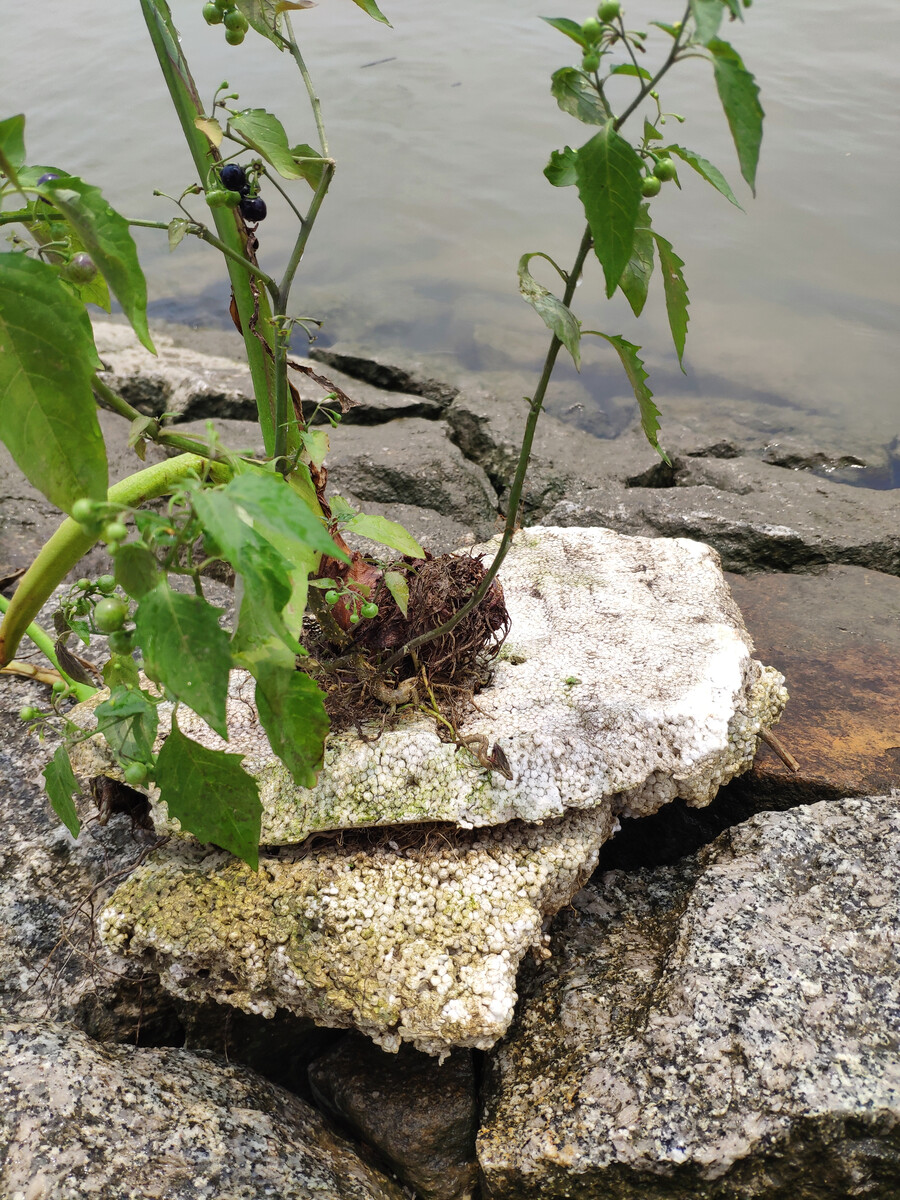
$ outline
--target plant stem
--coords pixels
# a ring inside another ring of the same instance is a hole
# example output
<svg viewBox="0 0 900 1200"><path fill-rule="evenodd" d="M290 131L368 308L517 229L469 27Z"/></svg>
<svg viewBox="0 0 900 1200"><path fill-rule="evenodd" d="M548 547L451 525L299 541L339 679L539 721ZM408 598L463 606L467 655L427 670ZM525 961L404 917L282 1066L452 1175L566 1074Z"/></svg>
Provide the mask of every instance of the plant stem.
<svg viewBox="0 0 900 1200"><path fill-rule="evenodd" d="M287 46L299 69L307 91L316 124L323 157L328 159L329 151L321 110L321 105L313 85L312 80L301 54L292 27L289 12L285 12L284 17L288 33Z"/></svg>
<svg viewBox="0 0 900 1200"><path fill-rule="evenodd" d="M39 626L35 623L30 623L24 632L38 648L48 659L79 701L87 700L97 689L85 684L73 680L60 665L52 638ZM6 613L12 602L0 594L0 613Z"/></svg>
<svg viewBox="0 0 900 1200"><path fill-rule="evenodd" d="M88 532L71 518L67 518L47 542L18 584L0 627L0 666L5 665L13 658L21 638L55 588L98 540L98 534ZM221 464L210 465L205 459L193 454L184 454L145 469L114 485L108 492L108 500L113 503L133 507L169 492L185 478L208 469L224 481L232 473Z"/></svg>
<svg viewBox="0 0 900 1200"><path fill-rule="evenodd" d="M92 381L92 388L96 398L111 410L130 421L143 420L153 422L146 426L142 436L159 444L203 457L212 461L227 462L227 457L223 457L217 450L196 439L175 433L161 427L155 418L148 418L130 405L103 381L95 375Z"/></svg>
<svg viewBox="0 0 900 1200"><path fill-rule="evenodd" d="M324 164L322 177L304 219L278 290L278 299L275 306L284 315L294 277L304 252L314 224L334 174L334 163L330 161Z"/></svg>

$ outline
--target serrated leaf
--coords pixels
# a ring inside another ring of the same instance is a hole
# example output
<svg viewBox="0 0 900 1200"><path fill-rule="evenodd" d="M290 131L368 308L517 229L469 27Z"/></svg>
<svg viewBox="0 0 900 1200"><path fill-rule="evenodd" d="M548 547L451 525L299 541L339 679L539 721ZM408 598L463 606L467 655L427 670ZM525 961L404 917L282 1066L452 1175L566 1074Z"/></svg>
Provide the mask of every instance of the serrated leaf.
<svg viewBox="0 0 900 1200"><path fill-rule="evenodd" d="M291 148L291 152L300 175L307 181L313 190L317 189L321 181L324 172L325 162L314 148L307 144L299 144ZM299 159L307 161L295 161Z"/></svg>
<svg viewBox="0 0 900 1200"><path fill-rule="evenodd" d="M521 256L518 266L519 291L523 298L538 312L545 324L568 350L572 357L577 369L580 369L580 322L566 305L535 280L529 270L530 259L537 255L533 253Z"/></svg>
<svg viewBox="0 0 900 1200"><path fill-rule="evenodd" d="M541 19L549 25L561 32L574 41L583 48L587 48L588 43L583 33L581 25L570 19L566 18L554 18L542 17Z"/></svg>
<svg viewBox="0 0 900 1200"><path fill-rule="evenodd" d="M643 362L637 355L640 348L618 335L608 335L598 331L586 331L604 339L616 349L638 402L642 427L649 442L666 463L670 463L668 457L659 444L658 437L660 413L653 401L653 395L646 383L647 377Z"/></svg>
<svg viewBox="0 0 900 1200"><path fill-rule="evenodd" d="M405 575L396 571L387 571L384 575L384 582L401 612L404 617L408 615L409 593L409 587Z"/></svg>
<svg viewBox="0 0 900 1200"><path fill-rule="evenodd" d="M180 822L182 827L204 843L211 843L229 851L247 863L253 870L257 870L262 810L257 782L241 768L243 755L207 749L183 735L174 720L172 729L158 756L155 773L161 801L166 804L169 814Z"/></svg>
<svg viewBox="0 0 900 1200"><path fill-rule="evenodd" d="M224 136L224 132L218 119L203 116L194 118L194 126L205 135L213 147L218 148L221 144Z"/></svg>
<svg viewBox="0 0 900 1200"><path fill-rule="evenodd" d="M583 71L570 67L565 67L556 71L551 78L551 92L561 109L584 123L599 125L605 124L609 119L595 87Z"/></svg>
<svg viewBox="0 0 900 1200"><path fill-rule="evenodd" d="M281 22L279 6L276 0L235 0L238 8L246 18L250 26L257 32L266 37L281 50L284 46L280 33Z"/></svg>
<svg viewBox="0 0 900 1200"><path fill-rule="evenodd" d="M689 165L727 199L738 208L744 211L724 176L713 164L695 152L676 145L671 145L665 148L669 153L678 157Z"/></svg>
<svg viewBox="0 0 900 1200"><path fill-rule="evenodd" d="M645 305L654 264L653 239L651 233L651 222L648 204L642 204L635 228L635 237L631 256L618 284L636 316L640 316Z"/></svg>
<svg viewBox="0 0 900 1200"><path fill-rule="evenodd" d="M159 581L160 572L154 555L145 547L135 542L127 542L119 545L114 560L114 569L116 581L129 597L139 600L152 591Z"/></svg>
<svg viewBox="0 0 900 1200"><path fill-rule="evenodd" d="M80 792L80 788L76 780L65 748L61 745L55 752L53 758L43 772L47 796L54 811L74 838L80 833L80 821L71 796Z"/></svg>
<svg viewBox="0 0 900 1200"><path fill-rule="evenodd" d="M354 0L354 3L372 18L385 24L391 27L390 23L380 10L374 0Z"/></svg>
<svg viewBox="0 0 900 1200"><path fill-rule="evenodd" d="M147 295L146 282L138 260L137 251L126 220L107 203L99 189L74 176L65 176L42 184L39 191L55 205L88 252L109 286L143 345L155 355L155 350L147 325Z"/></svg>
<svg viewBox="0 0 900 1200"><path fill-rule="evenodd" d="M297 179L303 177L303 172L298 164L294 161L285 131L279 119L264 109L257 108L245 110L231 117L229 124L230 129L240 134L242 138L286 179Z"/></svg>
<svg viewBox="0 0 900 1200"><path fill-rule="evenodd" d="M636 225L641 207L642 165L641 159L628 142L618 135L611 120L577 152L576 170L579 193L593 238L595 252L603 267L608 298L612 296L632 253Z"/></svg>
<svg viewBox="0 0 900 1200"><path fill-rule="evenodd" d="M53 267L20 253L0 253L0 436L23 474L56 506L67 513L81 496L105 501L108 481L107 457L91 386L94 372L102 366L96 352L89 318L82 304L61 286Z"/></svg>
<svg viewBox="0 0 900 1200"><path fill-rule="evenodd" d="M173 592L163 581L141 599L134 617L138 641L143 651L145 673L151 680L163 684L177 699L186 703L218 733L227 739L226 699L231 658L228 635L218 624L222 610L215 608L200 596Z"/></svg>
<svg viewBox="0 0 900 1200"><path fill-rule="evenodd" d="M717 35L724 13L722 0L689 0L690 11L695 23L696 40L705 45Z"/></svg>
<svg viewBox="0 0 900 1200"><path fill-rule="evenodd" d="M670 243L654 230L651 235L655 240L658 248L669 323L680 366L684 370L682 361L689 317L688 312L689 303L688 290L683 273L684 262L674 251Z"/></svg>
<svg viewBox="0 0 900 1200"><path fill-rule="evenodd" d="M381 516L358 513L347 522L344 528L397 551L403 555L418 559L424 559L425 553L418 541L410 535L402 525Z"/></svg>
<svg viewBox="0 0 900 1200"><path fill-rule="evenodd" d="M324 744L330 723L323 704L324 694L308 675L294 669L293 655L286 662L280 663L267 659L255 665L254 674L257 681L255 698L260 721L268 736L271 747L289 770L294 781L299 786L313 788L323 762Z"/></svg>
<svg viewBox="0 0 900 1200"><path fill-rule="evenodd" d="M561 151L553 151L549 161L543 172L545 176L552 185L557 187L570 186L576 184L576 175L575 171L576 153L571 147L567 146Z"/></svg>
<svg viewBox="0 0 900 1200"><path fill-rule="evenodd" d="M267 528L301 541L313 549L348 562L348 558L332 540L320 518L300 496L280 478L270 473L247 472L233 479L224 489L230 500L244 510L265 537Z"/></svg>
<svg viewBox="0 0 900 1200"><path fill-rule="evenodd" d="M130 687L126 683L113 689L108 699L99 704L95 710L98 724L98 729L112 748L118 760L125 763L133 761L148 763L152 760L154 743L158 726L158 713L156 704L141 690Z"/></svg>
<svg viewBox="0 0 900 1200"><path fill-rule="evenodd" d="M712 53L716 85L737 152L742 175L755 197L755 180L761 143L764 112L759 101L759 89L752 74L746 70L739 54L726 42L714 38L707 45Z"/></svg>
<svg viewBox="0 0 900 1200"><path fill-rule="evenodd" d="M0 121L0 170L12 183L19 185L18 173L25 164L25 147L24 138L25 118L24 114L19 114Z"/></svg>
<svg viewBox="0 0 900 1200"><path fill-rule="evenodd" d="M645 69L626 62L613 67L609 72L610 75L622 75L640 78L643 80L648 80L652 79L651 73Z"/></svg>

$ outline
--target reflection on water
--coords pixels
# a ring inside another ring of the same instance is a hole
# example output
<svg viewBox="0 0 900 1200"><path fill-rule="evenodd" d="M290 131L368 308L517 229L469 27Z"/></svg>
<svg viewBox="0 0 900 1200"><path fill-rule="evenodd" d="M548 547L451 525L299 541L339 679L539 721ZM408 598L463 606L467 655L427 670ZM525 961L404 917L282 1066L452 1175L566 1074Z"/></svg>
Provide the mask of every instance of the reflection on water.
<svg viewBox="0 0 900 1200"><path fill-rule="evenodd" d="M745 25L727 30L761 84L767 119L756 202L747 196L744 216L693 177L654 201L655 222L685 260L692 301L685 376L677 369L659 294L637 323L623 301L604 302L597 272L590 272L575 301L587 327L599 327L641 343L663 414L714 424L718 407L738 405L774 433L801 434L809 419L857 455L876 455L900 432L897 401L899 298L896 262L900 155L893 153L899 8L893 0L866 0L849 11L843 0L756 0ZM296 304L303 313L326 318L322 341L453 356L463 368L493 372L534 370L544 354L546 330L515 292L515 264L523 251L543 249L562 262L572 259L581 229L572 191L551 189L540 174L550 150L591 133L560 113L547 92L549 73L570 60L568 41L536 19L542 5L513 0L384 0L395 29L378 26L345 0L326 0L294 17L322 98L338 174L308 251ZM27 111L30 156L84 174L128 214L169 219L171 204L149 196L154 187L174 193L194 178L174 120L168 112L136 4L48 0L37 23L24 7L5 15L0 51L0 113ZM195 0L174 0L173 9L205 95L226 76L247 105L264 104L283 115L293 141L316 140L289 62L257 38L231 49L203 23ZM170 257L162 233L139 236L157 316L225 324L228 294L215 256L206 246L184 244ZM662 97L690 117L677 139L717 162L745 200L728 135L705 64L683 66ZM566 377L555 412L610 436L634 416L616 360L591 345L580 381L585 403L573 411ZM276 202L262 231L262 263L276 263L290 246L291 227ZM673 0L634 0L626 7L634 24L681 14ZM568 3L557 7L581 18L593 7Z"/></svg>

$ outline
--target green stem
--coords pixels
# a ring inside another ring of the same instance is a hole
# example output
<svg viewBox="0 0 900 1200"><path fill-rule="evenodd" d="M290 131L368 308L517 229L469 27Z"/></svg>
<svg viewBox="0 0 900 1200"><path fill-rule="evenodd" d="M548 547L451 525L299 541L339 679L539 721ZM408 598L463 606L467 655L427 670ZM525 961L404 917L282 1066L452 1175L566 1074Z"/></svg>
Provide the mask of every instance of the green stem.
<svg viewBox="0 0 900 1200"><path fill-rule="evenodd" d="M201 441L161 428L156 418L149 418L150 423L146 426L142 436L159 444L203 457L212 461L227 462L227 458ZM132 406L109 387L98 375L92 379L92 388L96 398L112 411L130 421L139 420L148 421L147 417Z"/></svg>
<svg viewBox="0 0 900 1200"><path fill-rule="evenodd" d="M278 290L278 299L276 307L281 314L285 312L292 283L310 236L312 229L333 177L335 167L333 162L329 161L324 164L322 176L300 230Z"/></svg>
<svg viewBox="0 0 900 1200"><path fill-rule="evenodd" d="M284 13L285 25L288 32L287 47L299 69L308 94L316 125L323 157L327 159L330 155L322 115L320 101L315 91L312 80L301 54L292 28L289 11Z"/></svg>
<svg viewBox="0 0 900 1200"><path fill-rule="evenodd" d="M63 679L69 686L72 693L80 701L86 700L98 690L93 687L79 682L71 678L60 665L52 638L38 625L32 622L26 628L24 632L53 665ZM0 594L0 613L6 613L12 602Z"/></svg>
<svg viewBox="0 0 900 1200"><path fill-rule="evenodd" d="M71 518L67 518L47 542L19 583L0 626L0 666L5 665L13 658L21 638L55 588L97 541L98 535L87 531ZM218 464L211 466L201 456L185 454L141 471L114 485L108 492L108 500L115 504L136 507L148 500L166 494L188 476L210 470L224 479L230 476L230 471Z"/></svg>

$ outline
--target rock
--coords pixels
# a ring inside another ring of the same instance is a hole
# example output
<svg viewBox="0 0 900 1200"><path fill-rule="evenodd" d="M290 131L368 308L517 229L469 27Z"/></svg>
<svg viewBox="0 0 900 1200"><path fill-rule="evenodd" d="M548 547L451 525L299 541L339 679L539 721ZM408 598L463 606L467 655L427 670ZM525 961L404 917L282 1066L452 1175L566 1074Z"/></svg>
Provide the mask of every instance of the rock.
<svg viewBox="0 0 900 1200"><path fill-rule="evenodd" d="M435 510L460 522L482 539L492 534L496 522L498 499L483 470L467 460L448 438L446 429L441 423L411 418L392 421L389 426L349 427L335 437L327 460L330 490L339 493L350 492L362 502L401 503Z"/></svg>
<svg viewBox="0 0 900 1200"><path fill-rule="evenodd" d="M471 1051L455 1051L438 1067L432 1059L404 1046L397 1055L387 1055L362 1036L350 1034L310 1066L310 1079L318 1107L342 1122L386 1157L399 1178L413 1187L421 1200L470 1200L476 1183L475 1136L477 1129L476 1083Z"/></svg>
<svg viewBox="0 0 900 1200"><path fill-rule="evenodd" d="M387 1050L396 1051L404 1040L429 1054L444 1055L452 1046L490 1047L505 1031L514 1015L516 968L529 948L542 946L543 919L563 906L595 866L598 848L611 832L612 818L603 811L573 815L537 828L518 823L470 833L440 827L334 839L309 849L262 856L258 873L228 854L178 838L139 867L119 888L98 919L101 938L115 952L134 956L160 972L162 985L175 995L193 1001L210 999L271 1017L279 1007L329 1026L359 1029Z"/></svg>
<svg viewBox="0 0 900 1200"><path fill-rule="evenodd" d="M401 1200L402 1191L385 1176L364 1162L351 1145L331 1132L313 1108L251 1073L186 1051L98 1045L79 1032L56 1025L13 1024L0 1027L0 1084L3 1160L0 1166L0 1190L12 1200L45 1196L164 1197L170 1200L237 1198L251 1200L271 1194L283 1200Z"/></svg>
<svg viewBox="0 0 900 1200"><path fill-rule="evenodd" d="M377 352L367 353L355 347L338 344L327 348L313 347L310 358L357 380L366 382L386 391L428 398L442 408L446 408L456 396L458 389L454 383L434 378L429 367L420 360L403 355L386 358Z"/></svg>
<svg viewBox="0 0 900 1200"><path fill-rule="evenodd" d="M486 1118L479 1139L479 1160L491 1200L593 1196L640 1200L841 1200L852 1195L888 1200L900 1192L900 971L895 948L900 931L900 823L895 796L822 803L781 814L762 814L726 833L696 857L675 866L629 875L610 873L583 891L556 924L552 959L527 983L520 1022L494 1056L488 1076Z"/></svg>
<svg viewBox="0 0 900 1200"><path fill-rule="evenodd" d="M786 698L782 677L751 658L749 639L726 587L714 553L696 542L624 538L605 530L553 530L542 528L520 532L501 572L512 627L495 668L492 684L479 694L480 711L466 721L465 734L502 747L514 778L485 770L453 741L442 741L431 719L414 710L372 745L353 731L330 736L316 789L298 789L270 748L253 710L253 680L245 673L232 672L228 748L246 755L245 768L257 776L264 811L262 843L273 846L300 843L310 832L425 821L448 821L464 827L554 818L571 809L603 808L613 816L647 815L679 795L692 805L707 805L721 785L748 768L755 755L759 733L777 721ZM79 746L75 769L84 777L116 772L103 742L93 738ZM179 719L181 731L215 749L226 743L187 710ZM87 728L94 719L90 703L72 715Z"/></svg>

